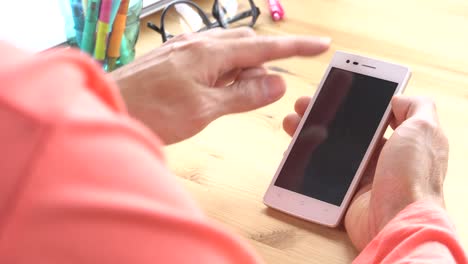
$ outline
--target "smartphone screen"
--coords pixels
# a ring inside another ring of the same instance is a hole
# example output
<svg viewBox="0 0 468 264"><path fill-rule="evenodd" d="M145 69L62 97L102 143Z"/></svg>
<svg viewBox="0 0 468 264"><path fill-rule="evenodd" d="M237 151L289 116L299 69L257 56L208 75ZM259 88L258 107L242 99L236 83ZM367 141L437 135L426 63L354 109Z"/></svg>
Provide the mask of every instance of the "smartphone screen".
<svg viewBox="0 0 468 264"><path fill-rule="evenodd" d="M397 87L397 83L333 67L330 71L292 148L274 184L279 187L329 203L340 206L370 144Z"/></svg>

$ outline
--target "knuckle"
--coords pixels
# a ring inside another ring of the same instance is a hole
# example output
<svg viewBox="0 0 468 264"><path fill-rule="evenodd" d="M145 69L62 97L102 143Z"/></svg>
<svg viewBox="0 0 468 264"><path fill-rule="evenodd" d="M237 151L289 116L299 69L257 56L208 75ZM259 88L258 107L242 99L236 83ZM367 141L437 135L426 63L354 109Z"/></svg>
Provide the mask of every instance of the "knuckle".
<svg viewBox="0 0 468 264"><path fill-rule="evenodd" d="M240 32L242 36L247 37L252 37L256 36L256 32L250 27L243 27L238 29Z"/></svg>
<svg viewBox="0 0 468 264"><path fill-rule="evenodd" d="M208 30L204 31L203 31L197 34L204 35L212 33L216 33L224 31L224 29L220 27L215 27L217 28L212 28Z"/></svg>
<svg viewBox="0 0 468 264"><path fill-rule="evenodd" d="M438 124L434 121L422 118L416 118L412 120L412 124L417 130L422 131L436 131L438 128Z"/></svg>
<svg viewBox="0 0 468 264"><path fill-rule="evenodd" d="M438 133L439 143L441 147L442 148L446 150L448 156L448 151L450 147L449 140L448 138L442 129L439 129Z"/></svg>
<svg viewBox="0 0 468 264"><path fill-rule="evenodd" d="M434 100L432 98L428 97L419 97L420 102L426 105L430 106L434 109L436 108L436 104Z"/></svg>
<svg viewBox="0 0 468 264"><path fill-rule="evenodd" d="M194 39L192 40L187 42L187 48L191 50L200 51L206 50L209 49L209 41L208 41L205 39Z"/></svg>
<svg viewBox="0 0 468 264"><path fill-rule="evenodd" d="M198 53L208 49L209 48L209 44L206 40L197 38L193 38L187 41L175 43L173 47L173 50L179 52L187 51L196 52Z"/></svg>
<svg viewBox="0 0 468 264"><path fill-rule="evenodd" d="M432 98L423 96L418 96L414 98L415 102L419 105L423 105L427 107L428 109L430 108L434 113L438 110L436 109L436 105L435 101Z"/></svg>
<svg viewBox="0 0 468 264"><path fill-rule="evenodd" d="M171 38L162 45L171 45L176 43L185 42L189 41L195 37L193 33L182 33L184 34L177 35L172 38Z"/></svg>
<svg viewBox="0 0 468 264"><path fill-rule="evenodd" d="M169 42L177 43L178 42L188 42L193 40L197 38L198 37L197 33L189 32L191 33L183 33L179 35L174 36L173 38L168 41Z"/></svg>
<svg viewBox="0 0 468 264"><path fill-rule="evenodd" d="M167 71L168 72L177 72L179 67L178 63L177 65L178 60L177 57L178 57L177 50L176 52L174 45L173 47L172 45L171 50L167 56L162 63L163 63L164 67Z"/></svg>
<svg viewBox="0 0 468 264"><path fill-rule="evenodd" d="M443 153L443 158L444 160L448 160L450 148L450 144L448 138L444 135L443 134L441 146L443 150L442 155Z"/></svg>
<svg viewBox="0 0 468 264"><path fill-rule="evenodd" d="M194 39L195 35L194 33L185 33L181 34L175 37L176 40L179 41L189 41L193 39Z"/></svg>
<svg viewBox="0 0 468 264"><path fill-rule="evenodd" d="M273 42L272 44L271 39L271 37L269 36L261 35L263 36L258 36L257 35L256 40L260 45L275 44L277 43Z"/></svg>

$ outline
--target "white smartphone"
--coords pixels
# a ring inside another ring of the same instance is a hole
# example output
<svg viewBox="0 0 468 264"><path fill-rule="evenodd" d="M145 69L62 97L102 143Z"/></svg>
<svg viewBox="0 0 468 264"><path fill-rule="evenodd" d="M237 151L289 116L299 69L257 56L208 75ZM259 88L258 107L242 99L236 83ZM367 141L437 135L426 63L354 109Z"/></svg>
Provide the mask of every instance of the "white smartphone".
<svg viewBox="0 0 468 264"><path fill-rule="evenodd" d="M407 67L345 52L336 52L314 96L303 117L271 183L264 197L264 203L268 206L301 218L335 228L339 224L353 195L365 168L376 146L381 139L387 127L391 113L391 100L394 95L402 93L411 75L410 71Z"/></svg>

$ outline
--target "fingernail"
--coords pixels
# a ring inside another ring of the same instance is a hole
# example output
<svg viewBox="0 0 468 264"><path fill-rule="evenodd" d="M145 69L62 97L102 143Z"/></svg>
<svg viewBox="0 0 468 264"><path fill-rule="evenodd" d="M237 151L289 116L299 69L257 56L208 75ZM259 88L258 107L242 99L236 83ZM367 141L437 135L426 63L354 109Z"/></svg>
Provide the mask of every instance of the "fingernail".
<svg viewBox="0 0 468 264"><path fill-rule="evenodd" d="M318 41L321 45L328 46L331 44L332 39L328 37L320 37L319 36Z"/></svg>
<svg viewBox="0 0 468 264"><path fill-rule="evenodd" d="M271 76L266 76L263 80L263 90L265 98L269 101L274 101L282 97L285 92L285 84L283 79L279 76L273 75L269 75Z"/></svg>

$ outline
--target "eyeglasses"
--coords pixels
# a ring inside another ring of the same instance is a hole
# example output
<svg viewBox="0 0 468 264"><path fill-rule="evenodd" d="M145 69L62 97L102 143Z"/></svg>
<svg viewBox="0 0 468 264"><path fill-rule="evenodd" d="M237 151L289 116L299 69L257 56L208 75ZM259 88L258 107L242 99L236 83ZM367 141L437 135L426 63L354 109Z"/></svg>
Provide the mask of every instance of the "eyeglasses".
<svg viewBox="0 0 468 264"><path fill-rule="evenodd" d="M211 22L209 14L205 13L200 6L193 2L188 0L176 0L168 5L161 13L160 28L151 22L147 22L147 26L159 33L162 37L162 41L165 42L171 38L184 33L199 32L207 30L215 27L230 28L244 26L253 27L255 24L260 14L260 9L254 4L253 0L215 0L212 9L212 17L217 21Z"/></svg>

